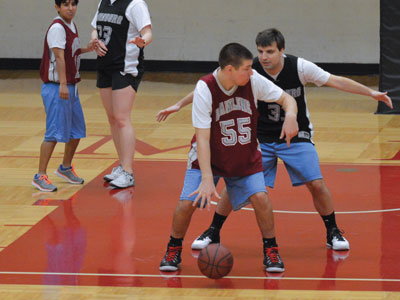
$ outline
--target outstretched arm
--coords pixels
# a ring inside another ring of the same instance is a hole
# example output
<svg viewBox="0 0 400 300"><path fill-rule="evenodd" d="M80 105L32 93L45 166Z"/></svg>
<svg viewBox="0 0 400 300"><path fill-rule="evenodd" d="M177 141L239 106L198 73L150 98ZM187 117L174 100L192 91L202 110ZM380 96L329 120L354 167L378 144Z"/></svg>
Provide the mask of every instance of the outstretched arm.
<svg viewBox="0 0 400 300"><path fill-rule="evenodd" d="M298 131L297 114L297 104L295 99L291 96L285 92L283 92L281 97L276 103L280 104L285 112L285 119L282 128L280 139L285 138L287 145L290 146L290 139L297 135Z"/></svg>
<svg viewBox="0 0 400 300"><path fill-rule="evenodd" d="M378 101L384 102L388 107L393 108L391 98L387 94L387 92L380 92L372 89L353 80L342 76L331 75L325 85L347 92L355 94L358 94L362 95L369 96Z"/></svg>
<svg viewBox="0 0 400 300"><path fill-rule="evenodd" d="M193 102L193 91L180 100L175 104L163 110L159 111L156 117L156 118L158 122L165 121L170 114L177 112L182 108L187 105Z"/></svg>
<svg viewBox="0 0 400 300"><path fill-rule="evenodd" d="M97 44L97 37L95 38L91 38L91 39L86 47L82 47L81 50L82 55L84 53L85 53L94 51Z"/></svg>

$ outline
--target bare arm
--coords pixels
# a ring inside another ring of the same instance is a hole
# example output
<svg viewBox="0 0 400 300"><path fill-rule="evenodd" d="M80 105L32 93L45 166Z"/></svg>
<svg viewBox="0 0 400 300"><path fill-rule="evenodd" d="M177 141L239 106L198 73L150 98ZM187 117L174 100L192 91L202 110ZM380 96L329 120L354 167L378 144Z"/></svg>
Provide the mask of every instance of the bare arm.
<svg viewBox="0 0 400 300"><path fill-rule="evenodd" d="M196 137L197 145L197 152L199 164L201 172L201 182L197 190L193 192L190 196L197 194L197 196L193 204L193 206L197 205L198 201L200 201L200 210L205 206L205 202L207 201L207 208L210 209L211 205L211 199L214 194L217 198L221 198L216 191L211 166L210 138L210 128L205 129L203 128L195 128Z"/></svg>
<svg viewBox="0 0 400 300"><path fill-rule="evenodd" d="M56 62L57 71L60 85L59 90L59 97L62 99L68 100L69 96L69 91L68 91L66 75L66 70L64 54L64 49L56 48L52 48L52 50L55 56Z"/></svg>
<svg viewBox="0 0 400 300"><path fill-rule="evenodd" d="M282 139L286 136L285 140L288 146L290 145L290 139L297 135L298 131L297 114L297 104L294 98L285 92L283 92L281 97L276 103L280 104L285 112L285 119L282 128L280 139Z"/></svg>
<svg viewBox="0 0 400 300"><path fill-rule="evenodd" d="M387 96L387 92L382 92L376 91L351 79L341 76L331 75L325 85L350 93L363 95L371 97L376 100L384 102L388 107L393 108L392 102L389 96Z"/></svg>
<svg viewBox="0 0 400 300"><path fill-rule="evenodd" d="M91 39L86 47L81 48L81 52L82 54L85 53L89 52L94 51L97 43L97 37L95 38L91 38Z"/></svg>
<svg viewBox="0 0 400 300"><path fill-rule="evenodd" d="M175 104L163 110L159 111L156 117L156 118L158 122L165 121L170 114L177 112L182 108L187 105L192 103L193 101L193 96L194 92L192 91L183 98L180 100Z"/></svg>
<svg viewBox="0 0 400 300"><path fill-rule="evenodd" d="M94 48L96 52L97 55L101 57L106 55L106 54L108 50L104 43L99 39L98 38L97 30L95 29L94 29L91 34L91 40L94 40L95 42Z"/></svg>
<svg viewBox="0 0 400 300"><path fill-rule="evenodd" d="M151 25L146 25L140 32L141 36L137 36L134 40L129 41L129 43L133 43L137 45L140 48L142 48L149 45L152 41L153 36L152 33L152 29Z"/></svg>
<svg viewBox="0 0 400 300"><path fill-rule="evenodd" d="M91 39L97 39L98 37L97 30L95 29L93 29L91 33Z"/></svg>

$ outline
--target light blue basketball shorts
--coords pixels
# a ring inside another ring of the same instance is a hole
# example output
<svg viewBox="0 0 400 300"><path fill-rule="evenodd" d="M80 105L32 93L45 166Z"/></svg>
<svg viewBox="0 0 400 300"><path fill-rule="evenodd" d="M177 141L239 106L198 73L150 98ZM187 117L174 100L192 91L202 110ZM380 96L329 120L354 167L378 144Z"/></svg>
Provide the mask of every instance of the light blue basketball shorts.
<svg viewBox="0 0 400 300"><path fill-rule="evenodd" d="M86 129L84 117L78 93L75 89L75 85L68 84L69 96L69 100L61 99L59 96L59 83L43 83L41 93L46 115L46 131L44 139L46 141L55 141L65 143L69 142L72 139L78 139L86 137Z"/></svg>
<svg viewBox="0 0 400 300"><path fill-rule="evenodd" d="M238 210L243 207L250 203L249 197L254 194L260 192L267 192L266 190L262 172L259 172L248 176L240 177L222 177L224 179L229 197L233 210ZM180 198L180 200L186 200L193 201L197 198L197 194L193 196L189 197L189 195L195 191L199 186L201 182L201 171L197 169L187 169L185 177L184 184ZM214 183L216 186L221 176L214 176Z"/></svg>
<svg viewBox="0 0 400 300"><path fill-rule="evenodd" d="M291 180L293 186L298 186L314 180L323 178L320 169L318 155L314 146L312 143L304 142L300 142L296 143L291 143L289 147L284 143L261 143L260 145L262 153L262 159L264 178L266 186L273 188L276 176L277 168L277 159L279 158L283 161Z"/></svg>

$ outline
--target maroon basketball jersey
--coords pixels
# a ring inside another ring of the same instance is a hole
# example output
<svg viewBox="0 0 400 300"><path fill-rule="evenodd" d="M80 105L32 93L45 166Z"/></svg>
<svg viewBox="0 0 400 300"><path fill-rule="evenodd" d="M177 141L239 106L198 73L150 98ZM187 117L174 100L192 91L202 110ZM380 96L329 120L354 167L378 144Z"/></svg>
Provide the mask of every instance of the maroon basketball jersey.
<svg viewBox="0 0 400 300"><path fill-rule="evenodd" d="M212 118L210 132L211 165L214 175L219 175L225 177L238 177L247 176L262 171L262 163L261 154L257 138L257 124L258 114L254 99L250 80L245 86L239 86L235 92L230 96L225 94L220 88L213 74L209 74L200 79L208 85L212 98ZM200 169L197 158L192 164L192 168ZM192 147L195 140L195 136L192 140Z"/></svg>
<svg viewBox="0 0 400 300"><path fill-rule="evenodd" d="M81 80L79 71L80 61L80 57L81 51L79 38L77 28L75 33L66 25L65 25L63 21L59 19L55 19L49 27L49 29L53 24L58 23L62 25L65 30L66 34L66 43L64 51L64 56L65 62L67 83L72 84L76 84ZM57 62L50 62L50 50L47 42L47 38L48 30L45 37L44 45L44 49L40 67L40 75L43 82L53 82L52 78L56 78L54 76L48 73L52 72L56 71L55 65L51 67L51 64L55 64Z"/></svg>

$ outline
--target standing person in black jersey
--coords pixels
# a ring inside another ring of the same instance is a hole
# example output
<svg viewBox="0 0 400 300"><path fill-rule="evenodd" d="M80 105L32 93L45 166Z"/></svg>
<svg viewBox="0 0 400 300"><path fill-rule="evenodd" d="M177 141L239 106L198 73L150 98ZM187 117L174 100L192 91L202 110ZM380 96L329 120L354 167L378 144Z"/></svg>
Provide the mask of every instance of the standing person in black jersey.
<svg viewBox="0 0 400 300"><path fill-rule="evenodd" d="M299 134L292 139L289 148L284 141L280 139L279 135L285 116L281 106L274 103L265 103L258 102L259 117L258 122L258 138L261 147L265 185L273 188L276 174L278 157L283 161L292 181L293 186L306 185L312 195L314 206L320 215L326 227L327 237L326 243L327 247L337 250L346 250L350 249L349 243L342 234L336 223L333 200L320 172L319 159L312 140L313 128L308 111L304 88L307 83L313 83L319 86L325 85L351 93L369 96L376 100L381 101L392 107L391 99L384 93L373 90L348 78L332 75L311 62L291 55L284 54L285 42L283 35L279 30L272 28L258 33L256 40L258 55L253 62L253 69L263 76L269 79L296 99L298 110L297 121L299 125ZM219 232L231 209L227 194L223 191L222 198L218 203L211 226L193 242L192 249L201 249L212 243L219 242L220 238ZM159 112L157 116L158 121L164 121L169 114L178 111L182 107L192 102L193 94L190 93L174 105Z"/></svg>
<svg viewBox="0 0 400 300"><path fill-rule="evenodd" d="M143 49L152 42L152 27L148 8L144 0L101 0L91 26L95 29L91 37L99 39L96 46L97 58L97 86L100 90L100 94L109 122L114 144L121 164L112 170L111 174L104 176L104 180L109 181L111 186L118 188L125 188L135 185L132 165L135 151L135 135L131 120L131 111L140 82L144 72L143 61Z"/></svg>

